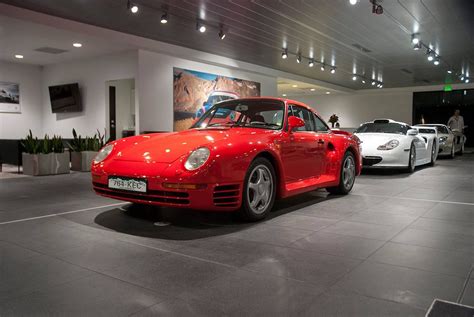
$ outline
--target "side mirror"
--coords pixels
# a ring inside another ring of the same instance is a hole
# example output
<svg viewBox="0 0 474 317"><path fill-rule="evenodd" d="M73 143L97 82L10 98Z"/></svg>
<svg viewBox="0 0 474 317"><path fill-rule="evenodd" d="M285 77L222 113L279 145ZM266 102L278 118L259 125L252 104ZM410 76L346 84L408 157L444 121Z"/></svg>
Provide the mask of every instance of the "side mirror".
<svg viewBox="0 0 474 317"><path fill-rule="evenodd" d="M294 116L289 116L288 119L288 127L290 132L292 132L295 128L304 127L305 125L305 124L304 120L298 117Z"/></svg>
<svg viewBox="0 0 474 317"><path fill-rule="evenodd" d="M407 133L407 135L411 136L415 136L418 135L418 130L414 129L409 129Z"/></svg>

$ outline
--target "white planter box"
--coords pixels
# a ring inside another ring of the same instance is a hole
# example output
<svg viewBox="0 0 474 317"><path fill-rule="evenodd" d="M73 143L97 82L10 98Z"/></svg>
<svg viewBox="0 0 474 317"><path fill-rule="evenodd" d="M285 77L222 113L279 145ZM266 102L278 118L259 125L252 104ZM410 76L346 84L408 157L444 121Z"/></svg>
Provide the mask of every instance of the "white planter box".
<svg viewBox="0 0 474 317"><path fill-rule="evenodd" d="M91 170L92 159L93 160L94 159L98 152L92 151L84 151L80 152L71 152L71 169L75 171L80 171L87 172Z"/></svg>
<svg viewBox="0 0 474 317"><path fill-rule="evenodd" d="M27 175L38 176L44 175L59 174L69 173L70 170L69 165L69 155L68 151L63 153L35 154L22 153L23 173Z"/></svg>

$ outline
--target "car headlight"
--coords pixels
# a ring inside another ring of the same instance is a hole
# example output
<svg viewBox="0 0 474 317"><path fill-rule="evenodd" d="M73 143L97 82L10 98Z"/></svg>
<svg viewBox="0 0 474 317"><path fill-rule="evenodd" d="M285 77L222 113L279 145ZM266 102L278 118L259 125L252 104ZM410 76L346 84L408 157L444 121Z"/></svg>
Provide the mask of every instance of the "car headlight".
<svg viewBox="0 0 474 317"><path fill-rule="evenodd" d="M382 145L381 145L376 149L379 150L391 150L395 148L399 145L399 141L397 140L391 140L386 143Z"/></svg>
<svg viewBox="0 0 474 317"><path fill-rule="evenodd" d="M96 156L93 161L96 164L101 162L107 158L113 150L114 146L113 144L109 144L102 148Z"/></svg>
<svg viewBox="0 0 474 317"><path fill-rule="evenodd" d="M201 147L191 152L191 153L188 157L184 165L187 170L191 171L195 170L203 165L208 159L210 155L210 151L209 149L205 147Z"/></svg>
<svg viewBox="0 0 474 317"><path fill-rule="evenodd" d="M439 140L440 143L445 143L447 141L447 137L443 136L444 137L440 137Z"/></svg>

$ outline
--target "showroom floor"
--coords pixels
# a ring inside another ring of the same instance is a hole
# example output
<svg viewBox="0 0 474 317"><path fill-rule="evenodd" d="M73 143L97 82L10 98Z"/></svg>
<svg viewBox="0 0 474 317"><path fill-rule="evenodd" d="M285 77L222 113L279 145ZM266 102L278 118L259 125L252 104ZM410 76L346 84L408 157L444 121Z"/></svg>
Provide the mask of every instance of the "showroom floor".
<svg viewBox="0 0 474 317"><path fill-rule="evenodd" d="M230 214L207 214L178 210L164 210L140 209L112 200L99 197L92 192L88 173L36 178L29 177L0 179L0 315L152 315L156 314L185 315L256 315L423 316L435 297L474 306L474 173L474 154L450 160L440 160L434 168L422 168L411 174L370 171L359 177L351 195L343 197L328 197L324 190L278 202L269 221L253 224L240 223Z"/></svg>

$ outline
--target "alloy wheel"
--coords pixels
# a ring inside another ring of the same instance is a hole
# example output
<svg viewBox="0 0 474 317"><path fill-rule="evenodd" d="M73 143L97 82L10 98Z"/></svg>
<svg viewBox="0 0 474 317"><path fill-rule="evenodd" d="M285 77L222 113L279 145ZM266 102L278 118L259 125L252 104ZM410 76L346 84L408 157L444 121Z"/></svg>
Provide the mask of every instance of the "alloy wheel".
<svg viewBox="0 0 474 317"><path fill-rule="evenodd" d="M355 165L353 157L350 155L346 157L346 158L343 165L343 172L342 174L344 187L347 189L351 188L355 180Z"/></svg>
<svg viewBox="0 0 474 317"><path fill-rule="evenodd" d="M270 171L267 166L263 165L257 165L252 171L249 178L248 182L247 191L247 197L250 209L256 214L260 214L265 212L272 200L274 182Z"/></svg>

